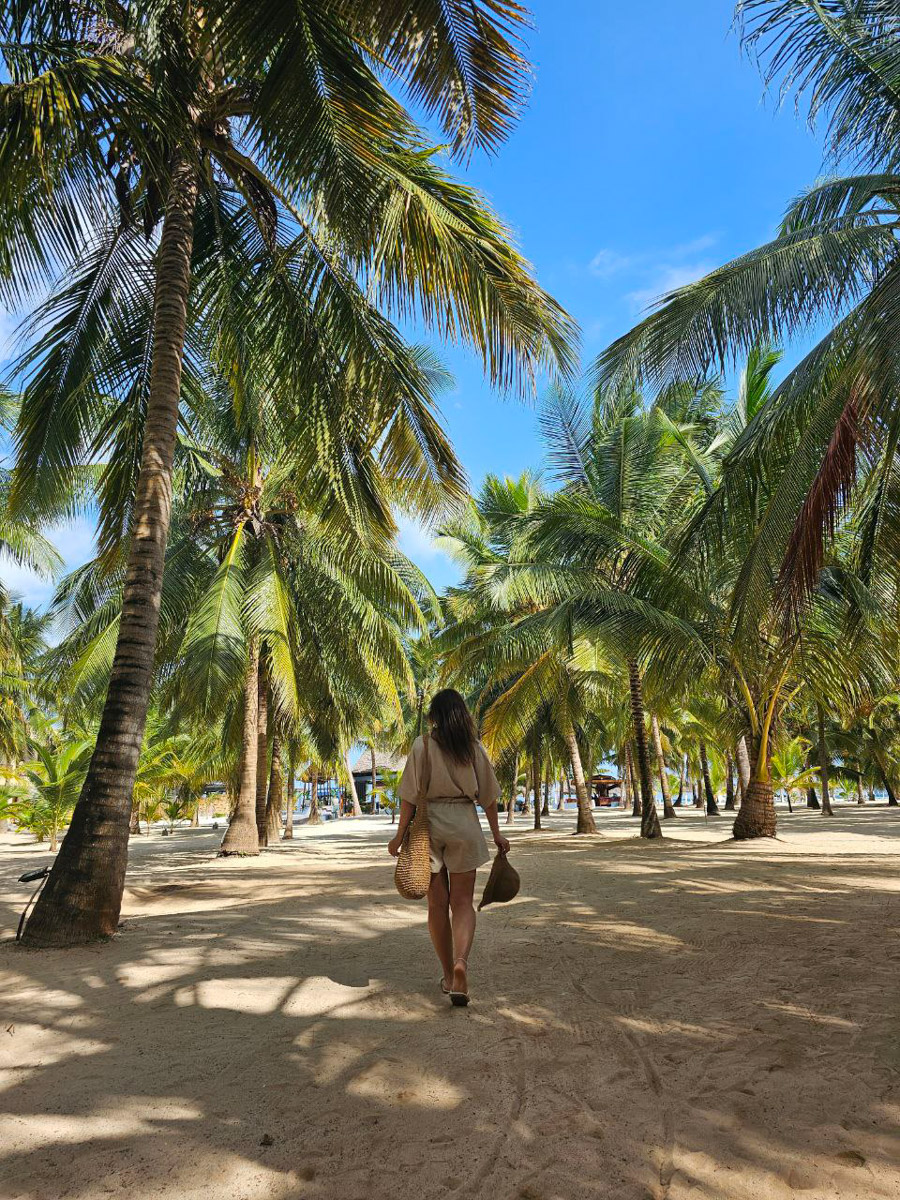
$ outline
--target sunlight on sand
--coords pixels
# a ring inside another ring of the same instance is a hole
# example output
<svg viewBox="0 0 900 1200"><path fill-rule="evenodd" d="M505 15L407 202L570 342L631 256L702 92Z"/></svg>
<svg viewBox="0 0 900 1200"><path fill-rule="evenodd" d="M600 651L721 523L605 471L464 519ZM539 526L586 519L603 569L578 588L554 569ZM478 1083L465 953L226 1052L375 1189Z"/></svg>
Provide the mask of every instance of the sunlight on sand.
<svg viewBox="0 0 900 1200"><path fill-rule="evenodd" d="M685 811L661 846L639 845L630 818L603 812L599 839L572 839L570 814L551 817L546 841L515 828L513 853L524 883L517 902L484 910L471 962L472 1006L454 1011L441 995L422 905L402 903L392 888L386 821L346 821L308 832L254 860L217 862L208 832L135 842L123 932L109 945L42 954L0 946L0 1065L4 1090L1 1200L108 1200L408 1200L452 1194L470 1200L717 1200L900 1200L896 1014L899 819L894 813L867 807L864 820L844 807L826 828L815 813L780 820L784 842L738 847L724 840L728 826ZM0 840L1 878L9 880L46 854L9 837ZM14 930L21 891L6 895L5 928Z"/></svg>

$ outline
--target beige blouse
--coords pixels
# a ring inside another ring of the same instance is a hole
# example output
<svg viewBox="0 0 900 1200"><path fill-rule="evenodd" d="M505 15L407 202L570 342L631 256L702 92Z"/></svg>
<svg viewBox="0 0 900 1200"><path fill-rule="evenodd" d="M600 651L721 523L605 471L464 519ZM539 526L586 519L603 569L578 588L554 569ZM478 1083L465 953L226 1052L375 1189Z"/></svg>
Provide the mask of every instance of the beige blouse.
<svg viewBox="0 0 900 1200"><path fill-rule="evenodd" d="M485 808L497 801L500 789L492 764L482 744L476 742L475 763L459 764L445 756L432 736L429 740L430 779L426 800L472 800ZM414 804L419 795L419 782L424 766L424 739L420 736L414 743L404 769L399 788L400 798Z"/></svg>

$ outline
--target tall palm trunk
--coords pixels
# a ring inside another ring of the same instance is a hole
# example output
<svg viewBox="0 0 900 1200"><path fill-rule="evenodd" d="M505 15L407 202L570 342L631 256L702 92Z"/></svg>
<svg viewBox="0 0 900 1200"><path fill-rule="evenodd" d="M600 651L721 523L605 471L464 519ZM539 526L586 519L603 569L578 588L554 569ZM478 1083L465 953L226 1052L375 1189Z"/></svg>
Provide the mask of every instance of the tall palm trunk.
<svg viewBox="0 0 900 1200"><path fill-rule="evenodd" d="M768 740L757 737L754 749L752 774L733 826L733 836L739 840L751 839L765 836L774 837L776 832L776 817L769 759Z"/></svg>
<svg viewBox="0 0 900 1200"><path fill-rule="evenodd" d="M140 818L139 805L132 803L129 827L129 834L141 834L140 823ZM2 826L0 826L0 832L2 832Z"/></svg>
<svg viewBox="0 0 900 1200"><path fill-rule="evenodd" d="M659 725L657 718L654 714L651 718L651 728L663 803L663 818L673 818L677 816L671 800L668 784L668 780Z"/></svg>
<svg viewBox="0 0 900 1200"><path fill-rule="evenodd" d="M661 828L654 798L650 768L643 703L642 682L636 660L630 659L628 663L631 705L642 807L640 833L643 838L661 837Z"/></svg>
<svg viewBox="0 0 900 1200"><path fill-rule="evenodd" d="M541 816L550 816L549 802L550 786L550 764L548 759L544 774L543 787L543 802L541 812Z"/></svg>
<svg viewBox="0 0 900 1200"><path fill-rule="evenodd" d="M635 757L631 741L626 747L626 760L630 786L630 790L632 806L632 817L640 817L642 814L642 800L635 767Z"/></svg>
<svg viewBox="0 0 900 1200"><path fill-rule="evenodd" d="M374 745L370 744L369 748L370 754L370 772L373 812L375 805L375 795L377 787L377 778L376 755Z"/></svg>
<svg viewBox="0 0 900 1200"><path fill-rule="evenodd" d="M825 719L823 706L817 702L817 735L819 767L822 795L822 810L823 816L834 816L830 800L829 779L829 772L830 768L828 751L825 736Z"/></svg>
<svg viewBox="0 0 900 1200"><path fill-rule="evenodd" d="M261 648L259 665L258 684L258 714L257 735L258 739L257 762L257 786L255 811L259 843L260 847L268 846L267 811L267 798L269 773L268 752L268 675L264 653Z"/></svg>
<svg viewBox="0 0 900 1200"><path fill-rule="evenodd" d="M807 808L815 810L820 810L820 805L816 790L811 784L807 788Z"/></svg>
<svg viewBox="0 0 900 1200"><path fill-rule="evenodd" d="M311 776L310 809L308 820L308 825L316 825L321 823L321 819L318 807L318 770L314 770Z"/></svg>
<svg viewBox="0 0 900 1200"><path fill-rule="evenodd" d="M700 740L699 747L699 752L707 815L720 815L714 792L711 783L707 751L705 741Z"/></svg>
<svg viewBox="0 0 900 1200"><path fill-rule="evenodd" d="M730 811L735 810L735 792L733 762L730 754L726 752L726 798L724 806L725 810Z"/></svg>
<svg viewBox="0 0 900 1200"><path fill-rule="evenodd" d="M233 815L219 850L221 856L237 855L250 856L258 855L260 851L256 817L257 762L258 746L259 658L257 645L254 641L251 645L244 692L244 708L238 794Z"/></svg>
<svg viewBox="0 0 900 1200"><path fill-rule="evenodd" d="M513 824L515 817L515 804L517 792L519 769L519 755L517 754L515 758L512 785L507 806L506 819L506 824Z"/></svg>
<svg viewBox="0 0 900 1200"><path fill-rule="evenodd" d="M577 800L578 812L576 827L576 834L593 834L597 832L585 779L581 757L576 734L574 728L569 727L564 734L572 768Z"/></svg>
<svg viewBox="0 0 900 1200"><path fill-rule="evenodd" d="M135 493L118 638L94 753L66 837L21 938L30 946L65 946L90 941L116 933L124 887L133 790L146 721L154 662L166 544L171 516L172 480L191 269L194 215L198 188L194 164L175 154L158 253L153 315L153 353L139 473Z"/></svg>
<svg viewBox="0 0 900 1200"><path fill-rule="evenodd" d="M288 755L288 768L286 798L286 820L282 840L293 840L293 830L295 803L295 767L294 750L292 745Z"/></svg>
<svg viewBox="0 0 900 1200"><path fill-rule="evenodd" d="M862 785L861 779L858 775L856 782L857 804L861 805L865 803L864 795Z"/></svg>
<svg viewBox="0 0 900 1200"><path fill-rule="evenodd" d="M281 755L281 740L277 733L272 736L271 766L266 807L267 833L268 841L276 841L281 839L282 833L282 823L281 812L284 800L284 782Z"/></svg>
<svg viewBox="0 0 900 1200"><path fill-rule="evenodd" d="M533 828L536 830L542 830L541 817L541 765L539 752L536 746L532 761L532 785L534 793L534 817Z"/></svg>
<svg viewBox="0 0 900 1200"><path fill-rule="evenodd" d="M567 783L567 777L565 773L561 773L558 782L558 788L559 788L556 806L556 811L563 811L564 805L564 798L566 793Z"/></svg>

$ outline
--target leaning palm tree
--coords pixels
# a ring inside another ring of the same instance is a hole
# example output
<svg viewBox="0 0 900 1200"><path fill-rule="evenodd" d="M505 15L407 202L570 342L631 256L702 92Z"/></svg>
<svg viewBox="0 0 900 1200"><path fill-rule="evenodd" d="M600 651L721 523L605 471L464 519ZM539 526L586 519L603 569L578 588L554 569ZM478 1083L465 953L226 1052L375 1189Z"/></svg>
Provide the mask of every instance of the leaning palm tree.
<svg viewBox="0 0 900 1200"><path fill-rule="evenodd" d="M31 945L64 944L114 932L123 885L130 795L145 721L157 634L179 410L196 382L194 351L204 340L231 357L254 341L269 348L267 364L320 435L361 419L344 384L392 374L399 391L408 391L384 315L417 312L433 325L476 346L498 383L520 384L550 361L566 361L570 329L559 309L538 289L499 222L472 191L453 182L439 166L410 117L381 83L373 64L386 65L442 123L460 150L498 143L515 114L526 65L508 35L523 16L517 6L492 6L473 21L454 6L317 3L296 7L155 1L146 5L24 3L5 9L0 20L9 83L0 89L4 118L0 149L0 273L6 298L52 286L48 329L23 364L31 373L19 425L19 468L15 499L20 511L58 500L75 467L94 458L98 442L120 450L100 483L115 512L103 539L127 561L118 641L95 754L69 836L25 933ZM315 383L319 397L312 413L300 401ZM58 274L75 269L74 283L55 288Z"/></svg>
<svg viewBox="0 0 900 1200"><path fill-rule="evenodd" d="M669 380L721 368L761 345L783 343L796 334L831 327L763 403L730 448L731 486L751 492L760 470L770 470L779 483L771 489L753 557L741 586L749 603L764 611L772 589L781 610L792 614L816 588L827 545L862 487L864 494L859 567L865 580L896 576L900 538L900 492L895 449L900 433L897 382L900 372L894 323L900 313L900 204L900 101L894 65L900 52L900 32L894 0L745 0L737 7L746 43L765 58L767 79L808 98L811 119L826 118L828 155L836 162L858 166L859 174L821 180L789 206L775 239L663 298L658 308L601 354L595 368L605 386L631 385L635 379L659 386Z"/></svg>

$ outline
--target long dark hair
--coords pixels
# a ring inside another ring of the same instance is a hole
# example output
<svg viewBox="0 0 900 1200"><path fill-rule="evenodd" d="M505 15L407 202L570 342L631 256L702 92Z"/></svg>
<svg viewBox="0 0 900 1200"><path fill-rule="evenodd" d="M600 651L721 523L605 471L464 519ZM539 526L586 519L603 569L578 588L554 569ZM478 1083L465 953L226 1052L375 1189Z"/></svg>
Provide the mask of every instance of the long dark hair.
<svg viewBox="0 0 900 1200"><path fill-rule="evenodd" d="M474 754L478 736L474 721L462 695L455 690L447 688L440 691L433 697L427 715L433 726L433 733L442 750L460 765L474 762Z"/></svg>

